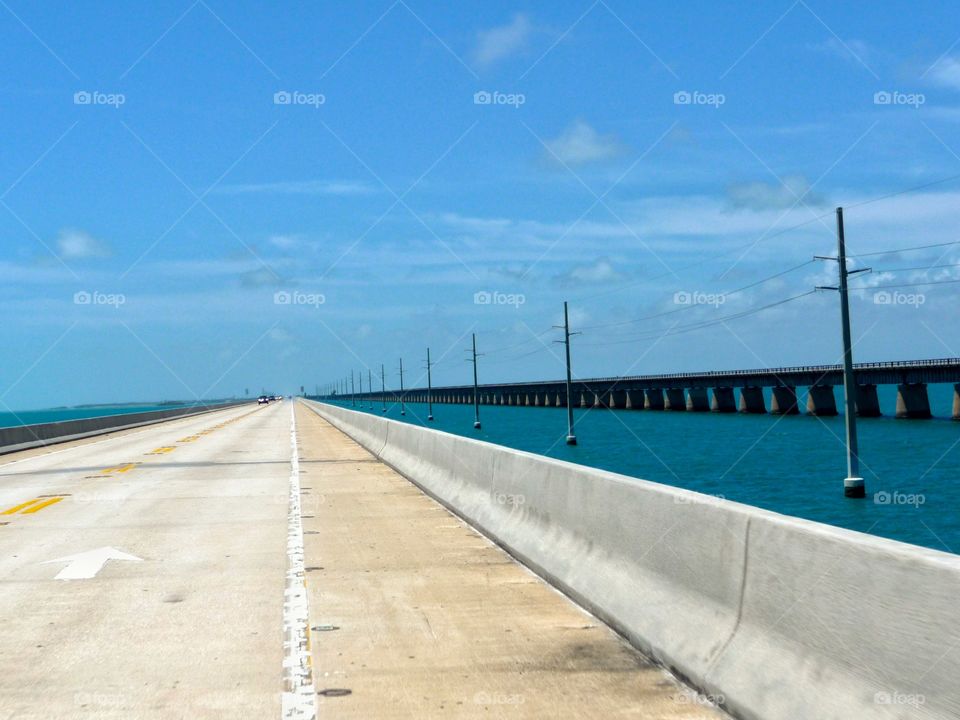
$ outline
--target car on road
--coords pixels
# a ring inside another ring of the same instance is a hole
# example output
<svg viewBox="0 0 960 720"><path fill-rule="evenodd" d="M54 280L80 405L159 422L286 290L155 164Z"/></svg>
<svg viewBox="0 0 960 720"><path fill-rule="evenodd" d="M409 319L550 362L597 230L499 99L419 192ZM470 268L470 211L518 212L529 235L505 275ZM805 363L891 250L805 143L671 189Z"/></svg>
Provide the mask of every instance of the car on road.
<svg viewBox="0 0 960 720"><path fill-rule="evenodd" d="M266 395L263 395L258 398L258 404L260 405L264 405L269 404L270 400Z"/></svg>

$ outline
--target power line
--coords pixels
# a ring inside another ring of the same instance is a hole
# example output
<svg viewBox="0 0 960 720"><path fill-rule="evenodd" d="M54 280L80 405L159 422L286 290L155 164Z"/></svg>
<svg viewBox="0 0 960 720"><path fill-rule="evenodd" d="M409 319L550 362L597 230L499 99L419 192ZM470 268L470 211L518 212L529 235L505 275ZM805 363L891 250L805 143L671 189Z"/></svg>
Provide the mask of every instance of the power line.
<svg viewBox="0 0 960 720"><path fill-rule="evenodd" d="M849 205L845 208L850 209L860 207L910 193L955 180L960 179L960 174L953 175L901 190Z"/></svg>
<svg viewBox="0 0 960 720"><path fill-rule="evenodd" d="M892 273L897 272L920 271L925 271L945 268L960 267L960 263L952 263L950 264L943 264L924 266L920 266L901 268L877 268L873 269L874 273L881 273L885 272Z"/></svg>
<svg viewBox="0 0 960 720"><path fill-rule="evenodd" d="M873 257L881 255L901 253L957 245L960 245L960 241L950 241L950 242L931 244L883 251L879 251L868 253L863 253L847 256L853 258Z"/></svg>
<svg viewBox="0 0 960 720"><path fill-rule="evenodd" d="M667 316L696 308L699 305L691 304L676 309L642 317L613 323L601 324L583 327L583 330L598 329L619 326L636 323ZM728 292L717 293L718 296L727 297L734 295L762 284L812 264L815 260L810 260L756 281L747 285Z"/></svg>
<svg viewBox="0 0 960 720"><path fill-rule="evenodd" d="M935 281L895 284L889 284L870 286L865 285L861 286L851 287L852 290L862 290L885 289L908 287L915 287L939 285L960 283L960 279L956 279L952 280Z"/></svg>
<svg viewBox="0 0 960 720"><path fill-rule="evenodd" d="M676 325L664 331L648 331L640 335L622 340L603 343L592 343L593 346L603 346L629 343L641 340L681 334L707 328L711 326L753 315L800 299L814 294L817 290L810 290L803 293L761 306L747 309L739 312L716 318L686 325Z"/></svg>

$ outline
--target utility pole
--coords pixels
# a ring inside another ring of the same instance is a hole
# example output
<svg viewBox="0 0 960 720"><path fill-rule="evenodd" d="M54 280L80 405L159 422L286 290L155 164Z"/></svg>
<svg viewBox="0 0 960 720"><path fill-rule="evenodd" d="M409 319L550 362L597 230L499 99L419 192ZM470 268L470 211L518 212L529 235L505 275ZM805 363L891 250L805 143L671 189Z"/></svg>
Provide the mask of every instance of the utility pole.
<svg viewBox="0 0 960 720"><path fill-rule="evenodd" d="M402 359L401 357L399 363L400 385L400 404L401 410L400 415L405 415L404 393L403 374L403 366Z"/></svg>
<svg viewBox="0 0 960 720"><path fill-rule="evenodd" d="M571 356L570 347L570 337L579 333L571 333L569 328L568 307L567 301L564 301L564 326L553 326L564 330L564 340L554 342L561 342L565 345L566 363L566 389L567 403L566 401L568 429L566 440L566 444L571 445L577 445L577 440L574 429L572 390Z"/></svg>
<svg viewBox="0 0 960 720"><path fill-rule="evenodd" d="M359 394L360 396L359 401L359 405L362 410L363 404L362 397L363 393L362 384L362 370L358 372Z"/></svg>
<svg viewBox="0 0 960 720"><path fill-rule="evenodd" d="M373 403L374 399L373 395L372 376L372 370L368 367L368 385L370 393L369 402L369 408L373 411Z"/></svg>
<svg viewBox="0 0 960 720"><path fill-rule="evenodd" d="M865 498L865 484L859 470L859 453L856 420L856 394L857 388L854 375L848 292L848 277L861 272L869 272L871 268L863 268L852 271L847 270L843 214L843 208L839 206L836 210L837 228L838 256L834 258L817 256L816 259L837 261L839 268L839 286L820 288L839 291L840 300L843 355L844 407L847 455L847 476L844 481L844 496L850 498Z"/></svg>
<svg viewBox="0 0 960 720"><path fill-rule="evenodd" d="M350 380L351 384L350 383L351 393L351 405L354 406L356 405L356 396L353 371L351 370Z"/></svg>
<svg viewBox="0 0 960 720"><path fill-rule="evenodd" d="M427 395L428 403L428 414L427 421L433 421L434 417L432 413L432 382L431 371L432 365L430 355L430 349L428 346L427 351L427 361L428 391Z"/></svg>
<svg viewBox="0 0 960 720"><path fill-rule="evenodd" d="M474 383L473 396L473 401L475 412L475 416L474 429L481 429L481 424L479 414L478 374L477 365L476 335L472 333L472 352L473 374Z"/></svg>
<svg viewBox="0 0 960 720"><path fill-rule="evenodd" d="M382 393L382 397L383 405L382 412L385 413L387 412L386 400L385 385L385 373L384 366L385 365L381 364L381 375Z"/></svg>

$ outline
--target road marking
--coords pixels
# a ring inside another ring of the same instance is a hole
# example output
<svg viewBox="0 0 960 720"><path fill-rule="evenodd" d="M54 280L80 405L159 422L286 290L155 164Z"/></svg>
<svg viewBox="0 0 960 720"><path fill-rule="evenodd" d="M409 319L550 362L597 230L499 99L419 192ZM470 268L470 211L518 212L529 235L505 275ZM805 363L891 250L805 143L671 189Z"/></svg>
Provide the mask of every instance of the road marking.
<svg viewBox="0 0 960 720"><path fill-rule="evenodd" d="M0 513L0 515L11 515L21 511L21 510L41 501L39 498L36 498L26 502L10 508Z"/></svg>
<svg viewBox="0 0 960 720"><path fill-rule="evenodd" d="M57 503L63 500L67 496L42 496L17 505L6 510L0 513L0 515L27 514L35 513L49 506Z"/></svg>
<svg viewBox="0 0 960 720"><path fill-rule="evenodd" d="M130 471L134 469L139 463L128 463L123 465L109 468L105 469L100 472L107 473L125 473Z"/></svg>
<svg viewBox="0 0 960 720"><path fill-rule="evenodd" d="M67 563L66 567L57 574L54 579L61 580L90 579L95 577L109 560L119 560L137 562L142 562L141 558L126 553L111 547L103 547L98 549L43 562L42 564Z"/></svg>
<svg viewBox="0 0 960 720"><path fill-rule="evenodd" d="M316 716L316 704L310 644L309 608L305 577L303 532L300 499L300 468L294 405L291 403L291 472L289 482L288 531L287 549L288 561L283 617L284 627L284 692L282 698L282 717L286 720L314 720Z"/></svg>
<svg viewBox="0 0 960 720"><path fill-rule="evenodd" d="M61 496L47 499L24 510L21 514L33 514L47 507L58 503L65 498Z"/></svg>
<svg viewBox="0 0 960 720"><path fill-rule="evenodd" d="M163 447L157 448L146 454L147 455L154 455L167 454L175 450L176 448L172 446L165 446Z"/></svg>

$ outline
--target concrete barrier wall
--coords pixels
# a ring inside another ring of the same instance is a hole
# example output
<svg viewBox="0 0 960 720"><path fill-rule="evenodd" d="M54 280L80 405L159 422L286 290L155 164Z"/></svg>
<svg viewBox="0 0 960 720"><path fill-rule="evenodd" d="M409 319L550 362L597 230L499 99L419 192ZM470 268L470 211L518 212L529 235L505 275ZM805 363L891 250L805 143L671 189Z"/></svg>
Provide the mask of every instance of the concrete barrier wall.
<svg viewBox="0 0 960 720"><path fill-rule="evenodd" d="M634 645L678 674L740 718L769 720L841 720L960 717L960 557L761 510L757 508L310 401L309 406L489 536L628 638Z"/></svg>
<svg viewBox="0 0 960 720"><path fill-rule="evenodd" d="M123 414L7 428L0 429L0 454L65 442L106 433L143 426L171 419L205 413L237 406L249 401L245 401L206 407L195 406L165 410Z"/></svg>

